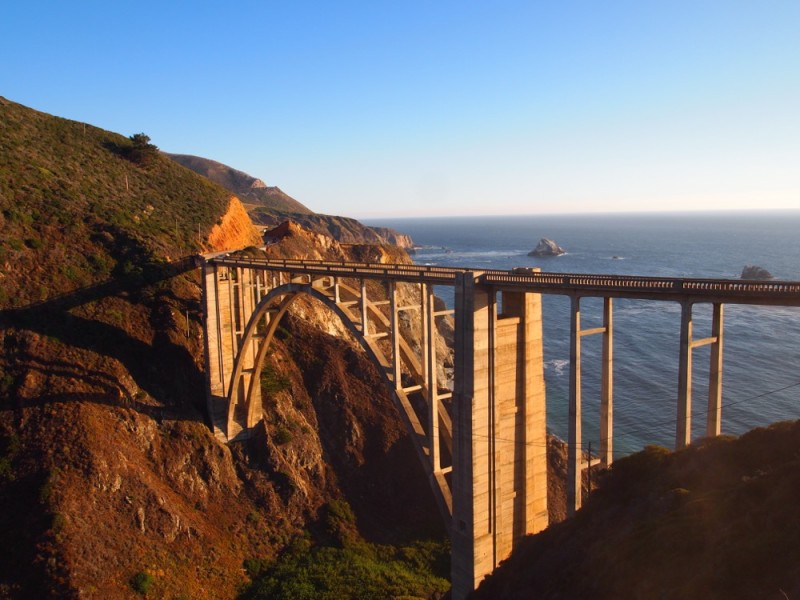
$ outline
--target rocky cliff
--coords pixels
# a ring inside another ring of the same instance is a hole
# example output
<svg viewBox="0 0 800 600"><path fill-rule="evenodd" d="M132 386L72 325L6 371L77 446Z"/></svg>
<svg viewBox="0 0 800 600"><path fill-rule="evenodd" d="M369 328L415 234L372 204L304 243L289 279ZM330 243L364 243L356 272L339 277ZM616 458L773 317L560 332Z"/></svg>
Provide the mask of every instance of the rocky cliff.
<svg viewBox="0 0 800 600"><path fill-rule="evenodd" d="M342 243L357 244L391 244L403 248L413 248L413 242L410 237L388 228L366 226L354 219L338 216L317 214L276 187L267 186L263 181L236 169L212 160L190 155L174 154L166 154L169 158L216 183L235 194L245 203L249 214L256 224L273 227L290 218L307 229L329 236Z"/></svg>
<svg viewBox="0 0 800 600"><path fill-rule="evenodd" d="M262 244L261 235L250 219L238 198L232 197L229 202L226 212L218 223L213 226L208 236L208 246L211 251L219 251L240 249L249 246L258 246Z"/></svg>

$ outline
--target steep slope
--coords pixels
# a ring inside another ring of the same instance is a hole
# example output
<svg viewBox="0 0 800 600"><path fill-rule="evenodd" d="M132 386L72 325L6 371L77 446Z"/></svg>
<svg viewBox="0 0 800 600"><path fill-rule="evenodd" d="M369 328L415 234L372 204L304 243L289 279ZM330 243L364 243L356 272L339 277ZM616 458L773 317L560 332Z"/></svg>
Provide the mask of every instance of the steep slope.
<svg viewBox="0 0 800 600"><path fill-rule="evenodd" d="M199 249L237 246L256 241L242 207L227 191L158 154L143 162L132 160L132 140L87 125L53 117L4 100L0 104L0 200L2 204L0 334L0 598L127 598L148 588L155 597L233 598L248 579L242 568L246 561L270 559L316 526L333 502L356 507L357 533L382 542L409 539L423 531L442 533L427 484L377 372L352 345L313 326L328 327L311 309L303 320L288 318L263 384L272 411L261 435L246 444L220 445L205 425L199 278L191 260L174 260ZM308 348L324 353L326 360L320 365Z"/></svg>
<svg viewBox="0 0 800 600"><path fill-rule="evenodd" d="M159 156L142 163L132 159L132 142L128 138L84 124L47 115L0 98L0 282L0 307L44 300L58 294L131 272L145 265L156 265L201 250L212 227L225 212L231 200L231 193Z"/></svg>
<svg viewBox="0 0 800 600"><path fill-rule="evenodd" d="M271 226L276 226L288 218L305 228L333 238L342 243L351 244L388 244L403 248L413 248L414 244L410 236L401 233L389 228L366 226L354 219L345 217L317 214L291 214L273 213L256 207L249 214L255 223Z"/></svg>
<svg viewBox="0 0 800 600"><path fill-rule="evenodd" d="M340 242L354 244L390 244L405 248L412 248L414 244L410 237L388 228L366 226L354 219L340 216L317 214L283 192L279 188L266 186L261 180L235 169L212 160L194 156L178 154L166 154L173 160L231 191L247 203L248 212L255 223L271 227L277 226L288 218L308 229L331 237Z"/></svg>
<svg viewBox="0 0 800 600"><path fill-rule="evenodd" d="M311 210L275 186L268 186L261 180L215 161L195 156L180 154L166 154L169 158L231 191L237 195L242 201L280 213L312 214Z"/></svg>
<svg viewBox="0 0 800 600"><path fill-rule="evenodd" d="M696 599L703 598L797 598L800 594L800 512L797 501L800 490L800 420L754 430L738 438L720 437L675 453L654 446L617 462L577 516L530 538L481 585L474 598L589 598L593 599L632 598Z"/></svg>

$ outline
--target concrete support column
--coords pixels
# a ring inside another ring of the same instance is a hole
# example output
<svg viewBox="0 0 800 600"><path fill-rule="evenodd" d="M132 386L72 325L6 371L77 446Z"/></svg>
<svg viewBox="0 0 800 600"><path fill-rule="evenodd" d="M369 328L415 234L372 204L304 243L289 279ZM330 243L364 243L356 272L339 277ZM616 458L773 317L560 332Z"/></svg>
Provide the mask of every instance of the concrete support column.
<svg viewBox="0 0 800 600"><path fill-rule="evenodd" d="M581 507L582 499L582 418L581 395L581 345L580 296L571 296L570 349L570 370L568 432L567 494L567 512L570 516Z"/></svg>
<svg viewBox="0 0 800 600"><path fill-rule="evenodd" d="M367 295L366 280L361 279L360 284L360 310L361 316L362 334L366 336L369 334L368 317L368 302Z"/></svg>
<svg viewBox="0 0 800 600"><path fill-rule="evenodd" d="M225 267L224 291L218 296L220 307L220 321L222 329L226 334L222 342L223 367L222 374L224 386L223 394L229 396L229 379L233 366L236 349L238 344L236 320L236 299L234 291L236 272L235 268Z"/></svg>
<svg viewBox="0 0 800 600"><path fill-rule="evenodd" d="M723 319L724 305L716 302L713 306L712 329L711 337L714 341L711 347L711 351L709 375L708 406L706 430L706 436L711 437L720 435L721 431L722 378L723 366Z"/></svg>
<svg viewBox="0 0 800 600"><path fill-rule="evenodd" d="M206 376L210 394L219 396L224 394L223 390L224 386L222 374L222 358L221 337L218 296L218 277L216 267L204 262L202 269L202 288L205 339Z"/></svg>
<svg viewBox="0 0 800 600"><path fill-rule="evenodd" d="M613 307L612 298L606 297L604 301L602 364L601 389L600 432L600 461L606 468L613 463Z"/></svg>
<svg viewBox="0 0 800 600"><path fill-rule="evenodd" d="M675 450L684 448L691 443L692 358L693 340L692 302L686 301L681 304L680 350L679 359L678 393L675 446Z"/></svg>
<svg viewBox="0 0 800 600"><path fill-rule="evenodd" d="M402 379L401 366L400 347L399 314L397 301L398 297L397 286L395 280L389 280L389 287L390 317L390 331L392 350L392 380L396 390L402 389Z"/></svg>
<svg viewBox="0 0 800 600"><path fill-rule="evenodd" d="M433 474L441 471L441 464L439 440L439 397L436 362L436 343L435 298L432 286L425 285L424 290L424 313L428 317L423 319L425 326L424 342L427 347L425 353L427 361L426 373L428 378L424 385L427 393L430 456Z"/></svg>
<svg viewBox="0 0 800 600"><path fill-rule="evenodd" d="M537 294L503 293L503 314L498 314L495 289L477 284L475 272L457 275L456 292L456 367L453 409L453 459L452 598L461 600L510 553L516 543L526 534L538 531L547 526L546 437L540 298Z"/></svg>
<svg viewBox="0 0 800 600"><path fill-rule="evenodd" d="M258 351L260 340L254 336L248 341L243 339L244 331L251 319L258 304L257 279L258 271L248 268L240 269L241 325L240 343L238 360L242 363L242 376L240 380L240 395L244 410L243 417L240 423L247 431L254 426L261 417L262 413L261 400L261 386L255 382L251 386L251 380L259 375L255 371L255 361Z"/></svg>
<svg viewBox="0 0 800 600"><path fill-rule="evenodd" d="M488 290L475 286L475 272L457 274L455 293L455 383L453 409L453 516L451 565L452 599L459 600L465 598L476 586L483 574L493 568L491 556L487 566L485 554L489 551L477 542L476 537L484 537L490 533L488 502L489 498L488 439L489 367L488 362L489 340L489 305Z"/></svg>
<svg viewBox="0 0 800 600"><path fill-rule="evenodd" d="M422 386L427 389L430 387L429 352L430 347L429 338L429 330L428 321L433 316L429 313L428 306L428 286L424 283L420 283L420 324L421 328L420 333L420 360L422 372Z"/></svg>

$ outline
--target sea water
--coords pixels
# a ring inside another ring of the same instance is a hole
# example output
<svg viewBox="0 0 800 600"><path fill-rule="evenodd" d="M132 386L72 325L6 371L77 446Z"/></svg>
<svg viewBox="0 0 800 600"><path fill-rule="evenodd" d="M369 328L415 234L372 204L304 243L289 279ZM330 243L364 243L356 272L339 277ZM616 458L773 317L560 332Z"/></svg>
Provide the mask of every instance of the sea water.
<svg viewBox="0 0 800 600"><path fill-rule="evenodd" d="M413 257L418 264L495 269L537 267L549 272L622 274L665 277L738 278L745 264L762 266L780 280L800 280L800 211L762 212L485 217L367 220L367 224L392 227L411 236L419 247ZM680 325L680 305L670 302L617 299L614 304L614 445L617 457L639 449L646 444L673 445L675 436ZM736 434L780 420L800 418L800 308L725 305L722 432ZM570 327L569 300L563 296L543 295L543 319L548 428L565 439L567 434ZM583 447L599 448L599 415L601 335L582 338ZM703 437L707 406L709 345L693 351L693 438ZM581 301L582 328L602 325L602 299L588 298ZM711 306L697 303L693 310L695 339L711 335ZM552 239L568 251L563 256L546 258L527 256L542 237ZM453 288L437 287L435 292L452 306Z"/></svg>

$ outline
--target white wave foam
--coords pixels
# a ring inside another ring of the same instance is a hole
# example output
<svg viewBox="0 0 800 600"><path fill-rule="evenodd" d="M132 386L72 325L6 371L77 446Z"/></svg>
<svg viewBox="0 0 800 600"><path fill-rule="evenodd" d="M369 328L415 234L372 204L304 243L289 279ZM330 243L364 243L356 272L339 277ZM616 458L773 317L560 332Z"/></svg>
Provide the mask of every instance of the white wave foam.
<svg viewBox="0 0 800 600"><path fill-rule="evenodd" d="M565 368L569 366L569 359L552 359L554 360L545 361L544 366L546 370L553 370L557 376L563 375Z"/></svg>

